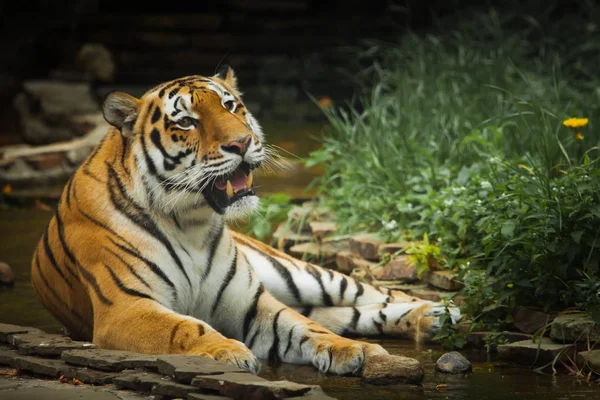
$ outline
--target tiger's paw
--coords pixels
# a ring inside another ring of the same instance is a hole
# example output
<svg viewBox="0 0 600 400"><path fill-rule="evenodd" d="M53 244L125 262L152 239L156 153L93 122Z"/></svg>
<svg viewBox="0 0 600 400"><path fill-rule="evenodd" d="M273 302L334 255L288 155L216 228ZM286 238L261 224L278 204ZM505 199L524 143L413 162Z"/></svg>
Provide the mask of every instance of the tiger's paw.
<svg viewBox="0 0 600 400"><path fill-rule="evenodd" d="M223 339L213 345L201 345L194 349L193 349L191 353L214 359L215 360L227 363L248 371L256 375L260 369L260 363L250 349L243 344L243 343L233 339Z"/></svg>
<svg viewBox="0 0 600 400"><path fill-rule="evenodd" d="M363 370L367 357L377 355L387 355L388 353L384 348L379 345L356 341L339 337L328 340L320 339L318 344L316 344L315 351L312 362L314 366L322 372L329 372L341 375L359 375Z"/></svg>

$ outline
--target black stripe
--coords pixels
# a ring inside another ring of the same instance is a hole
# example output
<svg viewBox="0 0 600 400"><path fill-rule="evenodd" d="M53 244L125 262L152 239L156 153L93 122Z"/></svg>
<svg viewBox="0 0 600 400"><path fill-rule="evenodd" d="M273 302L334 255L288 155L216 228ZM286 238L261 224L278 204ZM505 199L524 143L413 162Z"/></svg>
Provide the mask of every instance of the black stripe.
<svg viewBox="0 0 600 400"><path fill-rule="evenodd" d="M281 362L281 359L279 353L279 343L280 341L278 331L278 320L281 313L286 308L281 308L276 314L273 321L273 342L271 347L269 351L268 359L270 364L277 364Z"/></svg>
<svg viewBox="0 0 600 400"><path fill-rule="evenodd" d="M354 304L356 304L358 299L358 297L362 296L364 292L364 287L362 283L358 282L359 281L355 279L355 283L357 284L357 291L355 295L354 302Z"/></svg>
<svg viewBox="0 0 600 400"><path fill-rule="evenodd" d="M162 114L159 106L158 105L152 115L151 119L151 123L154 124L159 121L159 120L162 116Z"/></svg>
<svg viewBox="0 0 600 400"><path fill-rule="evenodd" d="M78 211L87 219L91 222L100 227L106 230L116 237L120 240L132 247L134 247L134 245L130 242L124 238L111 228L107 225L100 221L94 218L85 212L78 206Z"/></svg>
<svg viewBox="0 0 600 400"><path fill-rule="evenodd" d="M263 284L261 283L256 293L252 304L245 315L243 329L243 341L245 342L251 326L252 321L253 321L257 314L258 302L260 297L265 290Z"/></svg>
<svg viewBox="0 0 600 400"><path fill-rule="evenodd" d="M373 319L373 323L376 327L380 335L384 335L383 328L382 329L382 324L378 322Z"/></svg>
<svg viewBox="0 0 600 400"><path fill-rule="evenodd" d="M60 216L59 210L58 209L55 215L56 221L59 240L63 249L64 253L70 261L72 265L76 265L76 260L69 247L67 244L65 237L64 225ZM80 281L79 277L69 266L65 265L67 270L78 282Z"/></svg>
<svg viewBox="0 0 600 400"><path fill-rule="evenodd" d="M358 322L360 318L361 314L359 310L355 307L353 307L353 316L350 324L353 330L356 330Z"/></svg>
<svg viewBox="0 0 600 400"><path fill-rule="evenodd" d="M409 310L407 311L399 317L397 321L395 323L396 326L398 326L404 317L412 311L413 310Z"/></svg>
<svg viewBox="0 0 600 400"><path fill-rule="evenodd" d="M307 263L306 268L306 269L317 281L318 282L322 292L322 300L325 306L333 306L333 302L330 295L326 292L323 281L322 280L321 273L318 269L313 266Z"/></svg>
<svg viewBox="0 0 600 400"><path fill-rule="evenodd" d="M125 166L127 147L127 138L123 135L121 134L122 149L121 150L121 156L120 160L122 168L129 174L129 172L126 166Z"/></svg>
<svg viewBox="0 0 600 400"><path fill-rule="evenodd" d="M174 341L176 335L180 327L186 320L181 320L183 321L178 322L173 328L171 332L169 344L171 345L168 347L172 348Z"/></svg>
<svg viewBox="0 0 600 400"><path fill-rule="evenodd" d="M152 297L146 294L130 288L124 285L123 283L109 266L105 264L103 264L110 274L113 280L119 289L125 293L132 296L143 298L147 299L154 300Z"/></svg>
<svg viewBox="0 0 600 400"><path fill-rule="evenodd" d="M340 298L343 302L344 298L344 295L347 288L348 284L347 280L345 276L342 276L340 283Z"/></svg>
<svg viewBox="0 0 600 400"><path fill-rule="evenodd" d="M204 281L209 274L212 268L213 262L214 257L218 247L222 239L224 229L224 225L225 224L221 223L218 225L218 229L216 237L212 240L210 245L209 254L205 268L204 272L201 278L201 281Z"/></svg>
<svg viewBox="0 0 600 400"><path fill-rule="evenodd" d="M252 349L260 331L258 328L252 337L249 341L248 346L249 349Z"/></svg>
<svg viewBox="0 0 600 400"><path fill-rule="evenodd" d="M47 279L42 272L39 261L39 251L36 251L35 255L35 259L34 263L38 273L42 281L48 290L54 297L61 306L57 308L61 310L68 311L74 315L79 321L82 325L87 325L83 317L75 310L71 307L69 307L63 299L49 283Z"/></svg>
<svg viewBox="0 0 600 400"><path fill-rule="evenodd" d="M199 336L203 336L205 333L205 328L202 324L198 324L198 334Z"/></svg>
<svg viewBox="0 0 600 400"><path fill-rule="evenodd" d="M298 348L300 351L301 356L303 356L303 352L302 347L303 344L310 339L308 336L303 336L301 340L299 342Z"/></svg>
<svg viewBox="0 0 600 400"><path fill-rule="evenodd" d="M113 303L112 301L105 297L100 288L95 277L78 263L79 270L84 278L87 280L96 293L97 296L101 302L107 305L112 305Z"/></svg>
<svg viewBox="0 0 600 400"><path fill-rule="evenodd" d="M332 270L330 269L326 269L326 270L329 275L331 281L335 280L334 279L334 274Z"/></svg>
<svg viewBox="0 0 600 400"><path fill-rule="evenodd" d="M73 184L74 176L73 174L69 180L66 187L65 196L69 210L71 207L71 189Z"/></svg>
<svg viewBox="0 0 600 400"><path fill-rule="evenodd" d="M48 226L42 240L43 242L45 253L51 264L54 269L70 288L72 289L72 284L66 277L63 272L58 266L56 260L48 242L49 226Z"/></svg>
<svg viewBox="0 0 600 400"><path fill-rule="evenodd" d="M115 252L111 249L105 246L104 249L106 250L123 263L133 275L137 277L141 282L143 284L149 289L152 290L152 289L146 281L134 270L132 266L123 259L119 254ZM114 241L112 242L116 244ZM111 240L110 237L109 240Z"/></svg>
<svg viewBox="0 0 600 400"><path fill-rule="evenodd" d="M109 237L108 239L117 247L146 264L150 269L168 285L173 288L175 288L174 284L162 270L157 264L144 257L137 251L126 247L118 243ZM176 293L173 294L176 295Z"/></svg>
<svg viewBox="0 0 600 400"><path fill-rule="evenodd" d="M182 273L191 287L191 281L182 263L168 239L158 228L154 221L146 214L141 206L134 202L127 192L116 172L111 165L107 163L109 174L114 184L109 183L110 199L114 206L125 216L134 223L145 230L163 244ZM114 192L117 188L118 193Z"/></svg>
<svg viewBox="0 0 600 400"><path fill-rule="evenodd" d="M230 268L220 288L215 301L212 309L211 316L216 312L218 306L222 296L225 290L230 283L234 276L237 270L237 250L238 249L234 248L234 257Z"/></svg>
<svg viewBox="0 0 600 400"><path fill-rule="evenodd" d="M384 322L388 321L387 320L387 317L383 312L381 309L379 312L380 319Z"/></svg>
<svg viewBox="0 0 600 400"><path fill-rule="evenodd" d="M290 330L288 337L288 343L285 350L283 354L283 357L285 357L291 348L293 337L293 332L296 327L300 325L294 325Z"/></svg>
<svg viewBox="0 0 600 400"><path fill-rule="evenodd" d="M314 306L305 306L300 312L303 316L307 317L312 313L313 307Z"/></svg>
<svg viewBox="0 0 600 400"><path fill-rule="evenodd" d="M299 289L295 283L291 274L288 269L284 266L276 259L272 257L267 254L260 254L268 260L277 271L283 279L287 287L299 304L302 304L302 300Z"/></svg>

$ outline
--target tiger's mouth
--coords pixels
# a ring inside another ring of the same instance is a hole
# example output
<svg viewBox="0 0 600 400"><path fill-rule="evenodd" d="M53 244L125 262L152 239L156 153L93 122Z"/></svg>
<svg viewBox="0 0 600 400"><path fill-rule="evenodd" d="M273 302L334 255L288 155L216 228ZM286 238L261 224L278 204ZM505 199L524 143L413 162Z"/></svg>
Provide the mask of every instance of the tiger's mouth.
<svg viewBox="0 0 600 400"><path fill-rule="evenodd" d="M243 161L235 170L225 175L218 177L204 189L203 193L208 203L217 213L222 214L225 212L226 208L243 198L249 196L256 196L253 186L253 178L252 171L255 167Z"/></svg>

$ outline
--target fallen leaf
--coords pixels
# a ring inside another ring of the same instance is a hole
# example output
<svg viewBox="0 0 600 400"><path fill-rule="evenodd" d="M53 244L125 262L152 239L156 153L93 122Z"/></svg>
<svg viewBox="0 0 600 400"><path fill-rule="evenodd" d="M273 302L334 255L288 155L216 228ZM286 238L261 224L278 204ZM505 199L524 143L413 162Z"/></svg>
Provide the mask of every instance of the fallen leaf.
<svg viewBox="0 0 600 400"><path fill-rule="evenodd" d="M436 385L436 391L441 391L446 388L447 388L448 385L446 384L440 384Z"/></svg>
<svg viewBox="0 0 600 400"><path fill-rule="evenodd" d="M79 380L75 378L72 379L73 384L77 386L82 385L84 385L84 383Z"/></svg>
<svg viewBox="0 0 600 400"><path fill-rule="evenodd" d="M59 379L61 383L70 383L70 380L63 375L61 375Z"/></svg>

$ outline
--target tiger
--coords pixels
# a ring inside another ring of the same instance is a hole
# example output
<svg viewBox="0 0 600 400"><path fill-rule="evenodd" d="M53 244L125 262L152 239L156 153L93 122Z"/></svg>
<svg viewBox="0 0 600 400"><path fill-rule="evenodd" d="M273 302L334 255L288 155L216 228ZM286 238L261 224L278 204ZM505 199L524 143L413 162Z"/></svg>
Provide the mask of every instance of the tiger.
<svg viewBox="0 0 600 400"><path fill-rule="evenodd" d="M242 100L233 68L224 65L212 76L188 76L155 86L140 98L118 91L107 94L101 107L105 119L111 126L103 139L66 183L55 211L33 254L31 281L38 299L75 339L92 341L97 347L142 353L197 355L228 363L257 375L261 361L312 365L322 372L343 375L360 375L368 357L389 354L381 345L354 339L361 336L385 335L427 341L440 330L441 315L449 310L442 305L410 296L400 291L378 288L338 272L296 259L259 241L230 229L227 225L244 218L257 209L259 202L254 186L254 171L268 162L271 155L260 126ZM453 308L453 319L460 317Z"/></svg>

